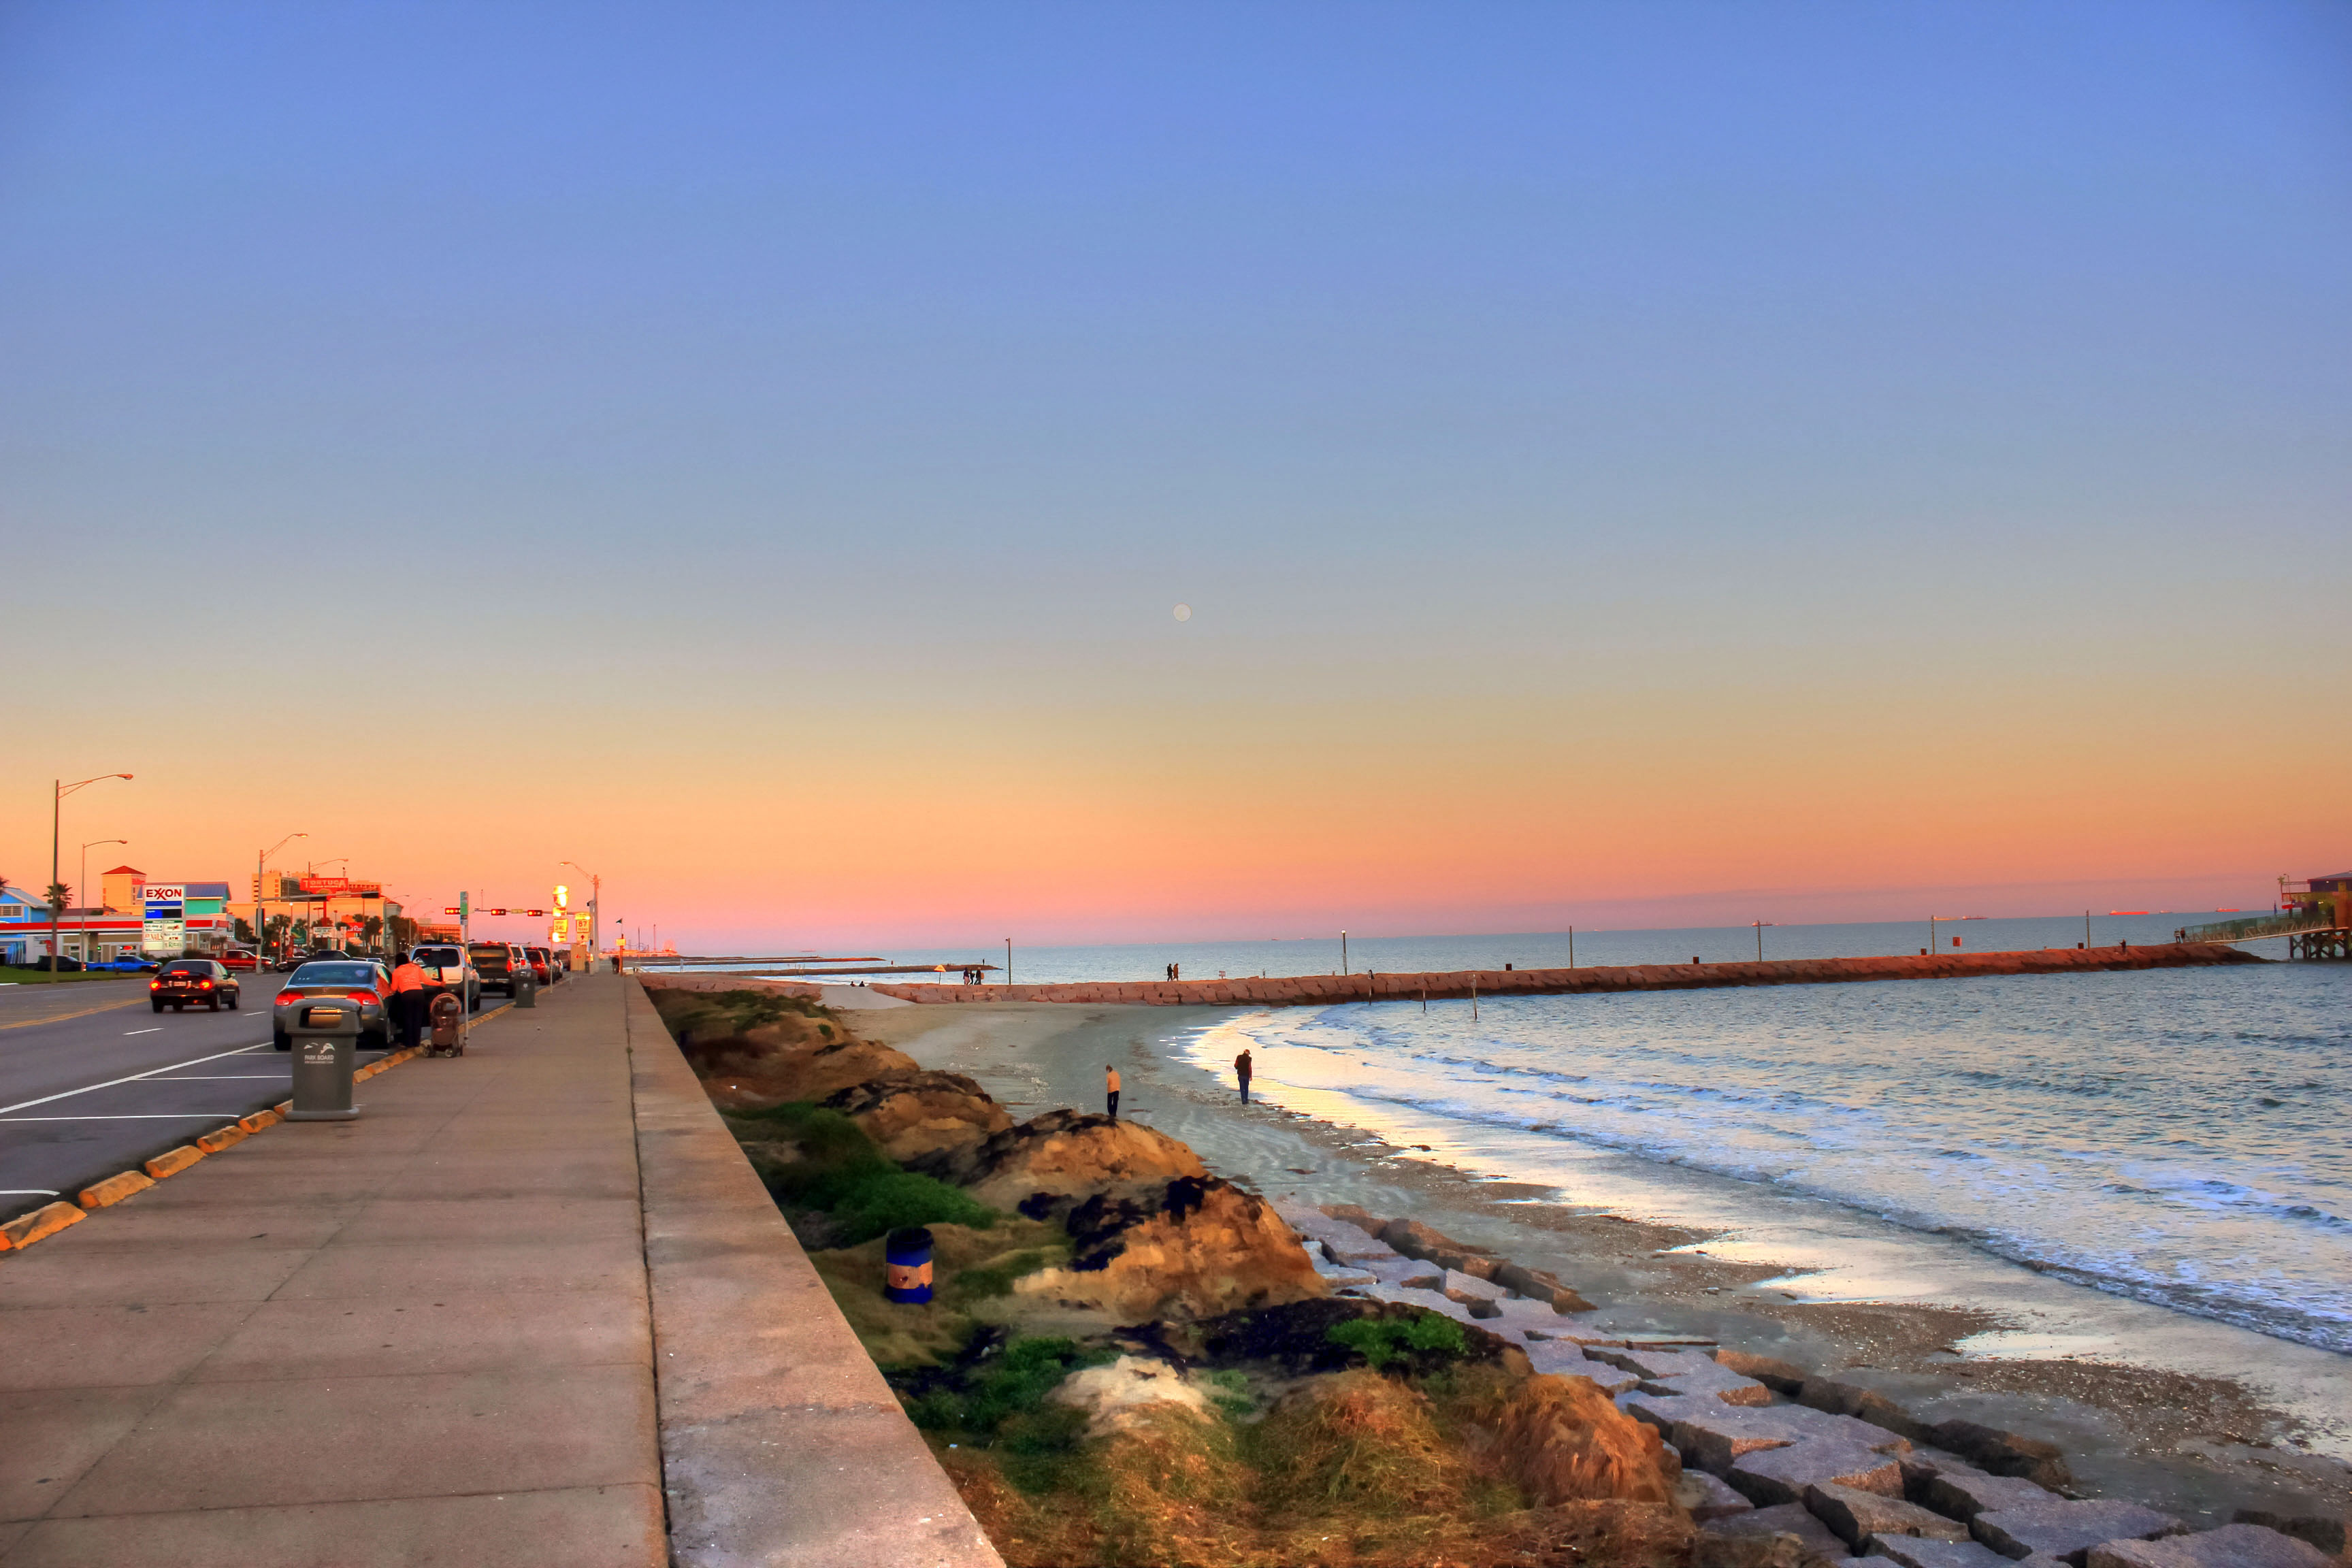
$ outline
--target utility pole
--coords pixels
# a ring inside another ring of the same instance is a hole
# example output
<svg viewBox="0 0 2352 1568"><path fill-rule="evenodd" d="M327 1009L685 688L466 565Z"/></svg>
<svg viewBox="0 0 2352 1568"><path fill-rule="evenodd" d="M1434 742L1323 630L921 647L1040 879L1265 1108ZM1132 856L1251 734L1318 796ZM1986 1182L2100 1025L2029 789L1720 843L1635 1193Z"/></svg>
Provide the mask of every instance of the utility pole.
<svg viewBox="0 0 2352 1568"><path fill-rule="evenodd" d="M1343 929L1340 933L1342 940L1342 973L1349 973L1349 966L1348 952L1348 931Z"/></svg>
<svg viewBox="0 0 2352 1568"><path fill-rule="evenodd" d="M1008 936L1005 940L1006 956L1005 983L1009 987L1013 983L1013 940Z"/></svg>

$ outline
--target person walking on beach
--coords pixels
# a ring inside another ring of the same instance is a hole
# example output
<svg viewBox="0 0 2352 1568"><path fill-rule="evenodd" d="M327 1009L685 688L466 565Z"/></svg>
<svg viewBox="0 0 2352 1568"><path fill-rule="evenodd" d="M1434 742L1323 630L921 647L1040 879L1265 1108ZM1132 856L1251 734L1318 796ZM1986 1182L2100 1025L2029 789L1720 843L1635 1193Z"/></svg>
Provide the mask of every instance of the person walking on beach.
<svg viewBox="0 0 2352 1568"><path fill-rule="evenodd" d="M1253 1063L1250 1051L1245 1047L1236 1058L1234 1064L1239 1085L1241 1100L1245 1105L1249 1103L1250 1084L1253 1074Z"/></svg>
<svg viewBox="0 0 2352 1568"><path fill-rule="evenodd" d="M1118 1120L1120 1088L1120 1076L1115 1066L1106 1065L1107 1114L1113 1122Z"/></svg>

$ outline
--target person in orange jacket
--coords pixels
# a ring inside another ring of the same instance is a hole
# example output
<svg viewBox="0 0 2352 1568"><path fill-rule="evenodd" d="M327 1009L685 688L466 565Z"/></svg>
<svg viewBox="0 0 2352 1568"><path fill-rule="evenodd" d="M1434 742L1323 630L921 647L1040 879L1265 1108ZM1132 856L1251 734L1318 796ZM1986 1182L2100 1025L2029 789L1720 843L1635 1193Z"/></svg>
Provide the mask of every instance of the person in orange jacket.
<svg viewBox="0 0 2352 1568"><path fill-rule="evenodd" d="M402 1048L413 1048L419 1043L424 1019L424 992L427 982L423 967L417 963L412 953L403 952L399 965L392 972L390 1002Z"/></svg>

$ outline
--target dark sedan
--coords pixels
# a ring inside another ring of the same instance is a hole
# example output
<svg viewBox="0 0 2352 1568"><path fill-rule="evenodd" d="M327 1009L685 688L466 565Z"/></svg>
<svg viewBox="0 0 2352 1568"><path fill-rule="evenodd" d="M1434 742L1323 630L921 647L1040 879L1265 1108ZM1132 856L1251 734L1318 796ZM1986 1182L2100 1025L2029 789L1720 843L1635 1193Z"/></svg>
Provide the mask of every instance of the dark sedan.
<svg viewBox="0 0 2352 1568"><path fill-rule="evenodd" d="M175 1013L192 1005L201 1005L215 1012L225 1005L235 1009L241 995L237 981L223 964L210 959L175 959L163 965L150 984L152 1011L161 1014L168 1004Z"/></svg>
<svg viewBox="0 0 2352 1568"><path fill-rule="evenodd" d="M386 1000L391 991L390 974L379 962L357 959L311 960L296 970L278 994L273 1010L273 1042L279 1051L292 1048L289 1025L295 1015L292 1010L305 1001L331 998L347 999L358 1004L361 1019L360 1049L388 1050L390 1042Z"/></svg>

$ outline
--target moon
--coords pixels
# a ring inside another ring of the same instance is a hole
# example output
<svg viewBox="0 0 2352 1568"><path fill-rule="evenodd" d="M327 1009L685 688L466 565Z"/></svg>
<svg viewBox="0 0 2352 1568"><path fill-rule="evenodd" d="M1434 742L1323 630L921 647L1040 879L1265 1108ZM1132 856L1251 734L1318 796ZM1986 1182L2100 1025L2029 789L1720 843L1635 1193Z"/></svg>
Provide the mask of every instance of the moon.
<svg viewBox="0 0 2352 1568"><path fill-rule="evenodd" d="M1173 617L1179 622L1189 621L1192 613L1191 606L1187 604L1180 603L1173 607Z"/></svg>

